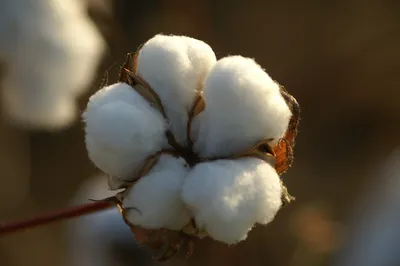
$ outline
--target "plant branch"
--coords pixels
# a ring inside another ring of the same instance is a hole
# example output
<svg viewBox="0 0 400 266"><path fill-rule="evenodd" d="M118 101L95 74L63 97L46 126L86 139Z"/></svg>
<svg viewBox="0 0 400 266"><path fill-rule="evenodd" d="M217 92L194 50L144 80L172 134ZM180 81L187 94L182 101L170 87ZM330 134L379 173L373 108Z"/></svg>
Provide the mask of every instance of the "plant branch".
<svg viewBox="0 0 400 266"><path fill-rule="evenodd" d="M2 224L0 224L0 236L3 236L7 234L16 232L47 224L54 222L77 217L100 211L113 207L116 205L114 202L108 201L96 201L89 203L85 204L71 207L46 214L28 219Z"/></svg>

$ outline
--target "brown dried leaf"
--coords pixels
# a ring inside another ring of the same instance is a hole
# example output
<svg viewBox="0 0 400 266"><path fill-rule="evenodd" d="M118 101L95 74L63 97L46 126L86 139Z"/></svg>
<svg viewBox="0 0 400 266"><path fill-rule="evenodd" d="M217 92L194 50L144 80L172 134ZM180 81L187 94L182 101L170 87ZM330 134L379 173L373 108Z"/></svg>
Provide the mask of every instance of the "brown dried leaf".
<svg viewBox="0 0 400 266"><path fill-rule="evenodd" d="M136 242L140 245L149 248L154 254L154 258L158 261L164 261L169 259L173 256L185 246L188 251L188 255L192 254L193 242L192 238L183 233L183 232L164 229L151 230L139 227L132 224L126 219L125 215L125 211L120 203L118 206L119 209L125 222L130 228L135 237Z"/></svg>
<svg viewBox="0 0 400 266"><path fill-rule="evenodd" d="M288 105L292 113L292 116L289 122L289 125L284 137L280 140L279 140L278 144L274 149L276 160L275 169L280 175L286 172L291 166L293 162L293 151L295 144L295 139L298 133L298 129L300 117L300 107L297 101L293 96L289 94L283 86L281 86L281 93L283 97Z"/></svg>
<svg viewBox="0 0 400 266"><path fill-rule="evenodd" d="M137 68L137 62L138 52L134 53L128 53L126 57L126 59L123 65L121 66L119 74L119 78L118 81L120 82L124 82L129 84L129 78L126 72L126 70L127 70L135 74L136 74Z"/></svg>

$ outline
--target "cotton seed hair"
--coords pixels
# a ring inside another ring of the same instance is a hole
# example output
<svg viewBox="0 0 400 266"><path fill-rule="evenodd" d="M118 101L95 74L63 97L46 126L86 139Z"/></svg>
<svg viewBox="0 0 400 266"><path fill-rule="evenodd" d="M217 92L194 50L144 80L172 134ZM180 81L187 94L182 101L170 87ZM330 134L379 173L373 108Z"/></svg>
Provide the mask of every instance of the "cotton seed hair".
<svg viewBox="0 0 400 266"><path fill-rule="evenodd" d="M0 55L0 59L4 65L4 75L1 80L2 102L6 116L21 126L49 130L64 128L77 119L77 100L88 88L95 76L97 68L102 58L106 45L100 33L90 19L87 13L86 1L78 0L61 1L57 0L13 0L11 1L0 1Z"/></svg>
<svg viewBox="0 0 400 266"><path fill-rule="evenodd" d="M290 197L279 176L291 165L294 142L297 132L299 106L294 98L276 82L252 59L239 56L230 56L217 60L210 46L199 40L183 36L157 35L144 44L136 54L129 54L126 62L121 69L119 83L104 87L91 97L83 117L86 124L86 144L89 157L96 166L110 176L109 183L111 189L123 189L115 197L125 222L129 225L139 243L162 252L157 255L159 260L167 259L183 246L189 246L192 239L206 236L227 244L234 244L246 239L249 231L257 224L265 225L272 221L282 204L282 199L289 201Z"/></svg>

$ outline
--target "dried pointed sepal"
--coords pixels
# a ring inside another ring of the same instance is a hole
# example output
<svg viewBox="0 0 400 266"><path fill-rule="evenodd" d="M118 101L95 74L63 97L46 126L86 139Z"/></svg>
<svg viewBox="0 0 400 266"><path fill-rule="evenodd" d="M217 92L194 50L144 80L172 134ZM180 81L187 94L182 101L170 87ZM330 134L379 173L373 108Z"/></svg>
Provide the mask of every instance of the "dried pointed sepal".
<svg viewBox="0 0 400 266"><path fill-rule="evenodd" d="M136 74L137 63L137 59L138 53L129 53L125 63L120 70L119 81L124 82L128 84L138 93L160 112L167 121L168 118L165 112L165 109L158 94L155 91L146 81ZM182 146L178 144L173 134L168 130L166 134L169 144L176 150L182 153L186 153L185 149Z"/></svg>
<svg viewBox="0 0 400 266"><path fill-rule="evenodd" d="M115 195L115 199L119 202L117 203L120 204L121 204L122 201L125 196L126 196L127 190L124 190L120 192ZM120 210L121 213L121 209L119 208L120 206L118 205L119 210Z"/></svg>
<svg viewBox="0 0 400 266"><path fill-rule="evenodd" d="M162 153L163 152L159 152L154 155L150 156L145 162L143 166L134 179L133 182L138 180L140 178L146 175L152 168L157 162L159 159Z"/></svg>
<svg viewBox="0 0 400 266"><path fill-rule="evenodd" d="M117 178L110 175L108 177L108 185L110 190L117 190L121 189L126 188L129 186L129 182L125 181L126 180L121 180Z"/></svg>
<svg viewBox="0 0 400 266"><path fill-rule="evenodd" d="M289 107L292 113L288 128L283 139L279 140L278 144L274 149L276 160L275 168L280 175L286 172L291 166L294 158L293 154L293 150L295 145L295 139L298 133L298 129L300 118L300 107L296 99L291 95L287 91L283 86L280 86L281 90L281 95L285 100Z"/></svg>
<svg viewBox="0 0 400 266"><path fill-rule="evenodd" d="M132 87L144 98L153 106L159 110L163 115L165 117L166 117L163 105L158 95L150 85L144 80L136 74L137 60L137 53L129 53L124 64L121 68L119 76L119 81L129 84Z"/></svg>
<svg viewBox="0 0 400 266"><path fill-rule="evenodd" d="M274 147L274 151L276 159L275 168L279 175L281 175L287 171L291 166L293 162L294 158L293 153L293 149L291 145L287 139L285 134L285 137L279 140L277 145Z"/></svg>
<svg viewBox="0 0 400 266"><path fill-rule="evenodd" d="M284 184L282 180L281 183L282 189L282 193L283 205L288 204L295 200L296 198L289 194L287 187Z"/></svg>
<svg viewBox="0 0 400 266"><path fill-rule="evenodd" d="M137 84L132 87L135 89L136 93L137 92L143 97L154 107L163 114L164 110L161 104L161 103L157 97L155 97L155 94L151 92L151 90L147 87L146 87L141 84Z"/></svg>
<svg viewBox="0 0 400 266"><path fill-rule="evenodd" d="M197 227L194 219L191 219L190 223L187 224L182 230L182 232L189 236L193 236L201 239L208 236L207 232L204 230L202 230Z"/></svg>
<svg viewBox="0 0 400 266"><path fill-rule="evenodd" d="M138 93L144 98L153 106L159 110L162 115L166 118L167 118L161 101L157 93L151 88L149 84L143 80L138 76L132 72L126 69L122 70L126 72L128 79L128 84Z"/></svg>
<svg viewBox="0 0 400 266"><path fill-rule="evenodd" d="M200 113L205 109L205 103L204 99L202 95L198 95L198 96L195 101L192 109L190 113L189 112L189 117L192 118L199 114Z"/></svg>
<svg viewBox="0 0 400 266"><path fill-rule="evenodd" d="M193 251L193 240L191 237L180 231L175 231L161 228L156 230L146 229L132 224L126 219L125 214L126 211L120 203L117 206L122 215L125 222L130 228L135 237L135 241L140 245L146 247L153 252L154 259L158 261L163 261L167 260L173 256L184 247L188 250L187 255L190 256Z"/></svg>
<svg viewBox="0 0 400 266"><path fill-rule="evenodd" d="M127 70L133 73L136 73L137 65L137 59L138 53L128 53L126 57L125 63L122 65L119 73L119 77L118 81L127 83L128 85L130 81L129 79L129 76L126 70Z"/></svg>
<svg viewBox="0 0 400 266"><path fill-rule="evenodd" d="M191 146L192 148L193 142L191 138L191 130L192 122L194 118L195 117L205 109L205 103L204 99L201 94L194 100L193 106L190 112L189 113L189 118L187 126L187 137L189 145L190 148Z"/></svg>

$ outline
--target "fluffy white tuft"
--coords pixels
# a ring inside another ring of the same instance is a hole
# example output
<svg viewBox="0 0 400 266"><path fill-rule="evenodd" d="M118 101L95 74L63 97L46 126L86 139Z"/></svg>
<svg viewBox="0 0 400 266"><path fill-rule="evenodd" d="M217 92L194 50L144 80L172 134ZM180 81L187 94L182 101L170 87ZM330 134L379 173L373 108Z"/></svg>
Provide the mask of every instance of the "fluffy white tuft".
<svg viewBox="0 0 400 266"><path fill-rule="evenodd" d="M1 92L4 100L3 105L4 110L9 118L11 118L13 123L23 126L34 128L41 128L51 130L55 130L70 125L76 118L77 108L76 97L68 93L55 90L50 90L46 87L48 83L44 80L36 80L29 84L22 84L30 81L26 74L24 78L19 79L20 72L7 73L2 82L3 89ZM29 89L21 89L29 87Z"/></svg>
<svg viewBox="0 0 400 266"><path fill-rule="evenodd" d="M205 110L194 118L191 132L194 143L194 150L203 157L220 156L229 156L249 148L257 142L263 139L272 138L276 141L283 136L287 128L291 114L290 110L280 93L279 85L273 81L267 73L252 59L236 56L231 56L222 59L212 68L205 81L204 90Z"/></svg>
<svg viewBox="0 0 400 266"><path fill-rule="evenodd" d="M86 143L89 156L96 166L106 173L122 180L132 180L136 172L143 163L146 158L160 150L168 144L165 135L166 123L161 114L154 108L130 86L124 83L117 83L102 89L96 93L90 98L87 109L83 115L83 118L86 124Z"/></svg>
<svg viewBox="0 0 400 266"><path fill-rule="evenodd" d="M181 199L180 194L184 180L188 172L189 168L183 158L177 158L166 154L161 156L157 163L148 174L144 176L127 191L127 194L123 201L123 208L127 210L126 217L128 221L135 225L150 229L164 228L174 230L179 230L189 223L191 217L189 211L184 205Z"/></svg>
<svg viewBox="0 0 400 266"><path fill-rule="evenodd" d="M216 57L210 46L202 41L187 37L181 36L175 36L157 35L144 44L139 53L138 57L137 74L149 83L159 96L164 106L169 122L169 129L174 135L178 143L182 145L187 145L186 132L186 128L188 120L188 113L198 92L202 88L204 78L216 61Z"/></svg>
<svg viewBox="0 0 400 266"><path fill-rule="evenodd" d="M0 1L0 38L5 41L0 42L0 57L4 64L5 70L2 84L4 103L4 109L13 121L25 125L42 128L60 128L68 125L76 118L76 99L87 87L93 80L100 60L105 49L105 44L100 34L86 13L85 5L80 1L36 0L17 0L13 1Z"/></svg>
<svg viewBox="0 0 400 266"><path fill-rule="evenodd" d="M253 158L245 158L236 160L220 160L199 164L194 167L189 174L183 187L182 197L185 203L194 214L197 226L201 229L205 230L213 239L224 242L228 244L233 244L246 239L248 233L256 223L265 224L270 223L281 206L281 200L282 190L279 177L274 168L267 163L261 160Z"/></svg>

